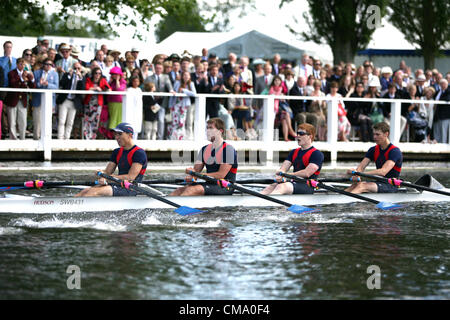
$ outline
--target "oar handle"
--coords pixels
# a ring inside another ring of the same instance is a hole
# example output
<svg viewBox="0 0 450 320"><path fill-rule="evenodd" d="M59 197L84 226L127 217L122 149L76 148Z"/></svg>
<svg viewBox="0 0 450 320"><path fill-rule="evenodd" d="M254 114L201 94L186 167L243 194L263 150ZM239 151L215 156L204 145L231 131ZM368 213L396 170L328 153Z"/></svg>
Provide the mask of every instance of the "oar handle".
<svg viewBox="0 0 450 320"><path fill-rule="evenodd" d="M315 180L309 180L304 178L289 174L281 172L278 172L279 175L295 181L302 182L307 182L309 181L311 186L315 187L319 187L324 189L355 198L366 201L376 204L379 204L380 202L376 200L366 197L362 196L358 194L354 194L350 192L329 186L319 181Z"/></svg>
<svg viewBox="0 0 450 320"><path fill-rule="evenodd" d="M177 208L181 207L181 206L169 200L154 194L140 187L139 187L132 183L126 180L122 180L111 176L99 171L97 174L99 176L112 181L123 186L128 189L131 189L138 192L153 198L160 201L168 204Z"/></svg>
<svg viewBox="0 0 450 320"><path fill-rule="evenodd" d="M223 179L217 179L209 176L198 173L199 172L190 171L189 173L190 175L195 176L208 182L215 183L216 183L220 180L221 180L222 184L223 187L225 183L227 185L224 187L231 187L244 193L250 194L258 197L286 206L291 208L292 204L286 202L266 195L260 193L243 187Z"/></svg>
<svg viewBox="0 0 450 320"><path fill-rule="evenodd" d="M393 178L388 178L377 176L355 171L352 171L352 174L377 180L383 182L391 184L399 187L400 186L404 186L427 191L436 193L448 196L450 196L450 193L448 192L419 185L403 181L404 180Z"/></svg>

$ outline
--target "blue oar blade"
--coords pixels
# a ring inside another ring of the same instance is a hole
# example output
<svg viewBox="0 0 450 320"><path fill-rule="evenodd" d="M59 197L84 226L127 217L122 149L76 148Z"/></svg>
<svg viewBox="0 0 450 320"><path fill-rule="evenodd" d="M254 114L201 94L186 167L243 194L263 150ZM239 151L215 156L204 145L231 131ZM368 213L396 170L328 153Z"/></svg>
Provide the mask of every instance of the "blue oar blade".
<svg viewBox="0 0 450 320"><path fill-rule="evenodd" d="M193 208L186 206L181 206L173 211L183 216L198 214L204 212L198 209Z"/></svg>
<svg viewBox="0 0 450 320"><path fill-rule="evenodd" d="M318 211L319 210L315 209L299 205L294 205L296 204L289 206L288 210L294 213L300 214L303 213L309 213Z"/></svg>
<svg viewBox="0 0 450 320"><path fill-rule="evenodd" d="M394 210L403 208L404 206L388 202L380 202L375 206L378 208L384 210Z"/></svg>

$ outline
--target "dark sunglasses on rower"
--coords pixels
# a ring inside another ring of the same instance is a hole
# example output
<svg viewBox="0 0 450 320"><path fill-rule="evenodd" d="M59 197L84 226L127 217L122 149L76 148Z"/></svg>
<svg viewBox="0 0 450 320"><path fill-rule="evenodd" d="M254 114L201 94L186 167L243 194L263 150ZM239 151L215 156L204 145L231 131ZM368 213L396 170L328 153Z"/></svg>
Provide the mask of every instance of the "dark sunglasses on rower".
<svg viewBox="0 0 450 320"><path fill-rule="evenodd" d="M301 136L308 135L308 133L304 131L297 131L297 136Z"/></svg>

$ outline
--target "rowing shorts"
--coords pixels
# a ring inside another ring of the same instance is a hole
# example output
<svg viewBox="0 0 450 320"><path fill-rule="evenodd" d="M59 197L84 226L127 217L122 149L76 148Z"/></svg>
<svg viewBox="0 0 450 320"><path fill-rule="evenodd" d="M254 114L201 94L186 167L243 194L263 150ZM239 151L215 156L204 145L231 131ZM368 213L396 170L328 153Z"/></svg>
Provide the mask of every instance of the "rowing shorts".
<svg viewBox="0 0 450 320"><path fill-rule="evenodd" d="M126 189L114 184L111 185L113 192L113 196L136 196L137 194L135 191Z"/></svg>
<svg viewBox="0 0 450 320"><path fill-rule="evenodd" d="M312 194L314 193L314 189L303 182L291 182L293 185L293 194Z"/></svg>
<svg viewBox="0 0 450 320"><path fill-rule="evenodd" d="M219 186L216 184L200 183L202 186L204 190L204 194L207 195L231 195L233 194L234 190L233 188L223 188Z"/></svg>
<svg viewBox="0 0 450 320"><path fill-rule="evenodd" d="M378 190L377 192L380 193L394 193L398 192L398 188L397 187L392 185L388 183L380 182L374 182L377 184Z"/></svg>

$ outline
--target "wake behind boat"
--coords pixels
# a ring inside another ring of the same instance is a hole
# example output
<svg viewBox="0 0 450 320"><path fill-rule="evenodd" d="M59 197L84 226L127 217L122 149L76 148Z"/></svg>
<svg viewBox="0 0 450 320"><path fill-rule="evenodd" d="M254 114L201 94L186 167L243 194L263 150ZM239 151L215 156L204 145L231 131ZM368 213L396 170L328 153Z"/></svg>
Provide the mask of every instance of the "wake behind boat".
<svg viewBox="0 0 450 320"><path fill-rule="evenodd" d="M10 213L23 214L41 214L58 213L114 211L148 209L168 209L172 207L168 204L146 196L128 197L83 197L79 198L69 197L42 197L14 195L6 194L0 201L0 214ZM164 197L168 200L175 202L182 206L193 206L197 208L236 207L283 207L277 203L249 195L235 193L227 196L190 196ZM450 200L448 196L427 191L420 192L414 189L401 188L398 193L383 193L375 194L365 193L364 196L379 201L395 203L420 202L442 202ZM314 195L285 195L274 196L272 197L283 201L309 206L337 204L343 204L364 201L324 190L319 190ZM450 193L450 189L445 188L429 175L425 175L415 183Z"/></svg>

